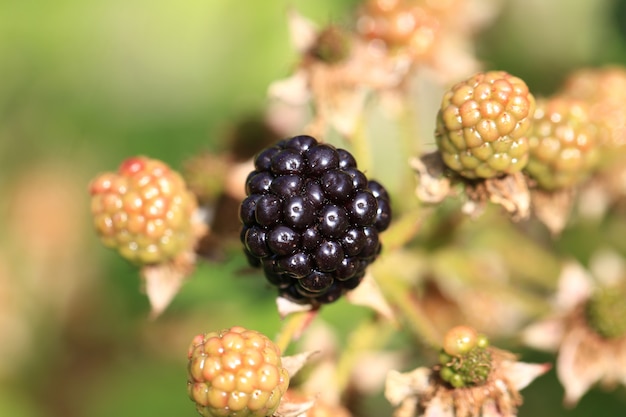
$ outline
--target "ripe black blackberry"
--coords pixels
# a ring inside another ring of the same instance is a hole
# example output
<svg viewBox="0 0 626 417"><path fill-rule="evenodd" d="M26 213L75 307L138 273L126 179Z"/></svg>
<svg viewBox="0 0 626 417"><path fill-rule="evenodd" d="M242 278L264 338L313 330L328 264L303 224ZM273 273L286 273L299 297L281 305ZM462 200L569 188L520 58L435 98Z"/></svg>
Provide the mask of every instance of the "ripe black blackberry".
<svg viewBox="0 0 626 417"><path fill-rule="evenodd" d="M387 228L391 219L391 208L388 193L382 185L367 178L358 168L354 157L347 151L328 144L320 143L313 137L303 135L290 138L260 152L255 159L255 170L250 173L246 181L246 197L240 207L240 218L243 224L241 238L250 265L262 268L268 281L279 289L280 295L298 303L318 305L335 301L347 291L356 288L364 276L366 267L375 260L382 249L378 234Z"/></svg>

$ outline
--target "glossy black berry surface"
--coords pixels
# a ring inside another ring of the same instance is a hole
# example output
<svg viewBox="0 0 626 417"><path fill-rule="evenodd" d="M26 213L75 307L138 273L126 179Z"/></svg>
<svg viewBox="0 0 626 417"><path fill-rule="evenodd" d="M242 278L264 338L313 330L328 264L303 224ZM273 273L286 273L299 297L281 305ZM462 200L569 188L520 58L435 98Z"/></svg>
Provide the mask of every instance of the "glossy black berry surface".
<svg viewBox="0 0 626 417"><path fill-rule="evenodd" d="M338 149L331 145L320 143L311 136L302 135L281 141L257 154L254 162L255 170L248 175L245 186L247 196L240 205L240 217L242 224L241 240L250 265L262 268L269 283L278 288L279 294L297 303L318 305L334 302L347 291L356 288L364 277L367 266L375 260L381 250L379 234L387 228L391 220L391 206L388 193L380 183L368 179L357 167L357 162L347 150Z"/></svg>

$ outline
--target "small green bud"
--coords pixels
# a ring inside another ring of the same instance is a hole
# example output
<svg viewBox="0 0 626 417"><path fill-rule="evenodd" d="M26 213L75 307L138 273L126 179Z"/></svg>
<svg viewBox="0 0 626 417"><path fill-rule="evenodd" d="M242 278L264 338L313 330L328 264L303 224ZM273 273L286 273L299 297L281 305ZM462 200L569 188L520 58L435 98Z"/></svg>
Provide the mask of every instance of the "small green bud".
<svg viewBox="0 0 626 417"><path fill-rule="evenodd" d="M456 375L452 369L448 367L444 366L445 367L442 367L439 373L440 373L440 377L445 381L450 382L451 378L455 375Z"/></svg>

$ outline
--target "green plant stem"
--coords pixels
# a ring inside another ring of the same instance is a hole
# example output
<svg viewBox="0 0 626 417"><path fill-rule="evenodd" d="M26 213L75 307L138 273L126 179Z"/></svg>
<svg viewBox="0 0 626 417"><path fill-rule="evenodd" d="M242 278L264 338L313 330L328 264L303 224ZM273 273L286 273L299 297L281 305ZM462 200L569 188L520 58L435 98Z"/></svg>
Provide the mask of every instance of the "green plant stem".
<svg viewBox="0 0 626 417"><path fill-rule="evenodd" d="M392 276L383 275L375 278L388 302L400 312L410 328L419 339L434 349L438 349L441 344L442 335L436 329L432 324L416 299L411 294L408 288Z"/></svg>
<svg viewBox="0 0 626 417"><path fill-rule="evenodd" d="M403 247L413 239L421 229L422 226L427 215L425 211L420 209L415 209L402 214L399 218L395 219L382 236L384 240L385 250L390 252Z"/></svg>
<svg viewBox="0 0 626 417"><path fill-rule="evenodd" d="M280 351L284 353L290 345L292 341L297 340L312 321L318 313L318 310L310 310L307 311L291 313L286 317L280 332L276 337L275 342L280 349Z"/></svg>
<svg viewBox="0 0 626 417"><path fill-rule="evenodd" d="M365 351L380 350L387 342L392 334L394 328L386 323L384 325L373 315L364 319L351 333L338 361L336 369L336 380L339 393L343 394L349 385L352 371L358 358L358 354Z"/></svg>

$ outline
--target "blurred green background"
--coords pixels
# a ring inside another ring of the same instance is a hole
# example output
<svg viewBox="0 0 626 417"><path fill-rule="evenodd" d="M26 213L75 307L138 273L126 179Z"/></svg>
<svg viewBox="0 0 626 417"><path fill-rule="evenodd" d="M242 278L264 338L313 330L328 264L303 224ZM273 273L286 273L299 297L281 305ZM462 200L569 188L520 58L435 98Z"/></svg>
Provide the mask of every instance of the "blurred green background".
<svg viewBox="0 0 626 417"><path fill-rule="evenodd" d="M288 40L286 13L290 6L319 23L351 24L350 14L358 0L271 0L240 2L216 0L24 0L0 2L0 416L27 417L193 416L197 414L186 394L186 349L194 334L239 324L274 335L280 327L273 299L258 276L238 273L246 263L240 253L202 265L161 318L148 321L149 304L139 290L137 270L98 244L88 216L87 182L98 172L114 169L127 155L146 154L179 168L185 159L204 150L220 150L236 123L262 111L269 82L288 75L298 60ZM502 0L502 15L478 37L477 52L487 68L505 69L525 79L534 92L549 94L571 69L589 65L626 62L624 1L595 0L551 1ZM526 390L526 403L520 415L553 416L623 415L626 408L623 388L612 394L595 391L586 396L576 410L564 411L559 403L562 393L553 371ZM340 301L322 313L342 334L367 311ZM390 415L390 408L381 400L361 417ZM531 352L525 359L550 360Z"/></svg>

